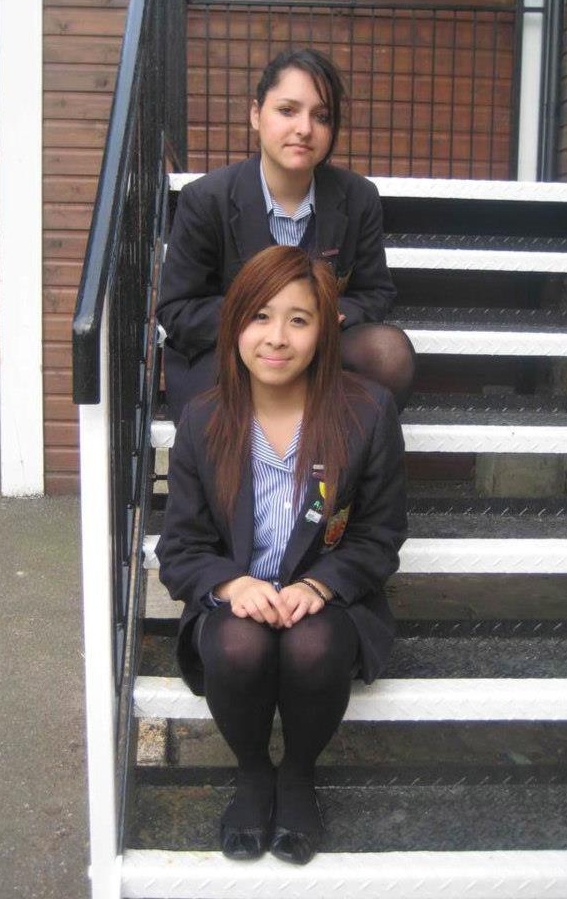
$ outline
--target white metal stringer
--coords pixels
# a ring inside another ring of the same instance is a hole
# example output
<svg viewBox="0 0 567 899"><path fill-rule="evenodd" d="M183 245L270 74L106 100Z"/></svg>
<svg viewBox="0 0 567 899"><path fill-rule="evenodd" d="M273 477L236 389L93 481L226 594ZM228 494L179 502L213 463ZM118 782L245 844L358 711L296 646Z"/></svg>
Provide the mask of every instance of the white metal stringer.
<svg viewBox="0 0 567 899"><path fill-rule="evenodd" d="M120 899L120 859L117 855L117 804L115 780L116 719L113 650L112 573L110 485L110 447L108 381L108 303L105 303L101 327L100 367L101 373L101 399L98 405L81 405L80 410L82 563L88 767L88 778L92 899Z"/></svg>

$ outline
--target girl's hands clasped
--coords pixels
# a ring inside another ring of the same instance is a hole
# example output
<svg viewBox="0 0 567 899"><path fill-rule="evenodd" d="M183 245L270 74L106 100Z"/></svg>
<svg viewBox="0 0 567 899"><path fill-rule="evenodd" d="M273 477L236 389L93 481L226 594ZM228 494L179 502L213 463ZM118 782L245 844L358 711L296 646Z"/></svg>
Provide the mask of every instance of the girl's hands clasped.
<svg viewBox="0 0 567 899"><path fill-rule="evenodd" d="M324 600L310 587L306 584L301 582L297 582L281 589L279 596L285 606L289 616L289 627L300 621L306 614L313 615L321 611L325 604ZM324 585L320 585L322 589L321 592L325 590Z"/></svg>
<svg viewBox="0 0 567 899"><path fill-rule="evenodd" d="M308 584L297 582L283 588L278 592L272 583L250 576L243 576L218 585L214 591L218 598L230 603L232 611L237 617L243 618L250 617L259 623L266 623L275 628L291 627L305 616L318 614L326 603ZM324 584L315 584L324 595L327 589Z"/></svg>
<svg viewBox="0 0 567 899"><path fill-rule="evenodd" d="M246 575L219 585L215 588L215 594L222 600L230 602L232 612L238 617L243 618L250 617L259 623L266 623L273 627L282 627L291 625L290 614L281 599L281 595L270 582Z"/></svg>

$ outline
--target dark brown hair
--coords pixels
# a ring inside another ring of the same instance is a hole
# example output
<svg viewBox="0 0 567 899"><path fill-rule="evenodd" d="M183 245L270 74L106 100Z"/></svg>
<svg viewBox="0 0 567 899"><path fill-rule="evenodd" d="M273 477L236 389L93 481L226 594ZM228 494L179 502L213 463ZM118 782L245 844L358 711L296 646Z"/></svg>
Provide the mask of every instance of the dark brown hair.
<svg viewBox="0 0 567 899"><path fill-rule="evenodd" d="M308 370L308 387L296 468L296 499L311 473L311 466L316 463L324 465L326 492L324 515L331 514L335 500L339 476L347 461L347 430L352 418L347 393L361 392L341 370L337 287L332 268L322 260L312 260L305 251L297 247L273 246L260 252L245 264L232 283L223 302L217 351L219 364L219 384L215 391L218 401L207 431L209 453L216 469L216 486L219 503L231 516L241 479L243 460L250 454L250 430L253 413L249 373L240 356L238 348L239 336L260 309L291 282L305 280L316 299L319 316L319 337L317 350Z"/></svg>
<svg viewBox="0 0 567 899"><path fill-rule="evenodd" d="M264 104L267 92L278 84L282 73L291 68L299 69L310 75L321 100L327 107L330 122L331 138L329 149L325 157L319 164L323 164L330 158L337 141L341 125L342 102L345 96L345 91L342 79L339 71L331 60L319 51L309 48L282 51L267 65L258 83L256 91L256 100L260 108Z"/></svg>

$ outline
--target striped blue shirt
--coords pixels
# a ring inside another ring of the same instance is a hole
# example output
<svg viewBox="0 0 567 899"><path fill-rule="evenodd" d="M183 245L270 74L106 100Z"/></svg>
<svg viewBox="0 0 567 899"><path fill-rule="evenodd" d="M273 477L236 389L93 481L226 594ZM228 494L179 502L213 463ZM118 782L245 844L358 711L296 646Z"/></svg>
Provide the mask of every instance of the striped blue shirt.
<svg viewBox="0 0 567 899"><path fill-rule="evenodd" d="M315 210L315 186L314 179L312 179L308 193L298 206L294 214L290 216L271 196L261 165L260 166L261 183L268 215L268 220L271 234L277 244L284 246L298 246L303 238L312 214Z"/></svg>
<svg viewBox="0 0 567 899"><path fill-rule="evenodd" d="M251 442L254 501L254 544L249 573L258 579L276 581L281 561L296 519L294 500L295 483L294 478L301 427L300 423L284 457L280 458L268 442L258 422L254 419ZM303 503L304 491L299 502Z"/></svg>

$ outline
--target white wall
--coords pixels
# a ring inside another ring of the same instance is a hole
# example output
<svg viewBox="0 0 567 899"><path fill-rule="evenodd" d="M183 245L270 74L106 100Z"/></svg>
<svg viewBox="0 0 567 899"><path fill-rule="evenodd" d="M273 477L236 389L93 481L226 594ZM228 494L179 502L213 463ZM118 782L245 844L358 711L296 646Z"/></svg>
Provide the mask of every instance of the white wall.
<svg viewBox="0 0 567 899"><path fill-rule="evenodd" d="M40 494L44 491L42 368L42 59L42 3L38 0L0 0L0 467L0 485L2 494L7 496Z"/></svg>

